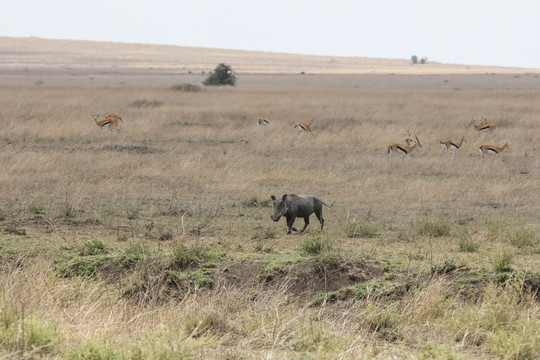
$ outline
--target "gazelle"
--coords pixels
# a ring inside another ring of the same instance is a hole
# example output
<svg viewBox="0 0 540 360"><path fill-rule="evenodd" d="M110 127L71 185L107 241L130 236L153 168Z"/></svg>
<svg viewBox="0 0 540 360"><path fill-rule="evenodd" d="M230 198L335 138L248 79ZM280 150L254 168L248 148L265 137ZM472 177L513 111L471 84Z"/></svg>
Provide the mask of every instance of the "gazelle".
<svg viewBox="0 0 540 360"><path fill-rule="evenodd" d="M482 145L479 147L482 158L487 154L489 155L493 155L498 156L499 153L509 148L509 146L506 142L504 145L500 147L492 145Z"/></svg>
<svg viewBox="0 0 540 360"><path fill-rule="evenodd" d="M118 121L122 121L122 118L118 115L114 114L110 114L106 115L103 119L99 120L97 119L101 116L98 114L94 114L92 115L96 123L100 128L107 127L111 130L111 125L115 127L117 131L120 131L120 129Z"/></svg>
<svg viewBox="0 0 540 360"><path fill-rule="evenodd" d="M409 130L407 130L407 135L404 139L404 141L405 145L410 146L414 143L414 140Z"/></svg>
<svg viewBox="0 0 540 360"><path fill-rule="evenodd" d="M476 122L473 118L469 124L469 126L474 126L474 129L480 132L487 131L492 131L495 129L495 125L491 123L489 123L485 117L482 117L482 120L478 122L478 125Z"/></svg>
<svg viewBox="0 0 540 360"><path fill-rule="evenodd" d="M404 145L396 143L390 144L387 149L388 157L391 158L392 154L395 153L399 153L403 154L403 158L402 159L409 156L411 152L415 150L417 146L421 148L422 148L422 145L421 145L417 136L415 136L414 144L411 146Z"/></svg>
<svg viewBox="0 0 540 360"><path fill-rule="evenodd" d="M306 123L307 122L299 121L293 127L298 129L298 133L303 132L308 132L312 134L313 135L311 128L311 125Z"/></svg>
<svg viewBox="0 0 540 360"><path fill-rule="evenodd" d="M464 137L462 135L462 137L459 143L448 139L443 141L439 140L440 144L442 145L442 149L441 154L445 153L449 150L453 151L452 152L452 158L454 158L455 154L460 148L462 146L463 142L466 142Z"/></svg>
<svg viewBox="0 0 540 360"><path fill-rule="evenodd" d="M261 126L267 126L269 125L270 117L271 119L271 114L267 115L269 116L263 117L259 117L258 120L258 125Z"/></svg>

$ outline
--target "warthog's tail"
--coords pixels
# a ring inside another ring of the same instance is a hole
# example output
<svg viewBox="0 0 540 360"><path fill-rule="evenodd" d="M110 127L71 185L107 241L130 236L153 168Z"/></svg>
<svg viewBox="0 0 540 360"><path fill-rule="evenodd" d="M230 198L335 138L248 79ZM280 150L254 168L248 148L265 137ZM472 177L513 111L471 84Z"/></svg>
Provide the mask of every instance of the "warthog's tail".
<svg viewBox="0 0 540 360"><path fill-rule="evenodd" d="M321 203L327 207L332 208L330 207L334 207L333 206L335 202L335 201L330 205L326 204L325 202L321 200Z"/></svg>

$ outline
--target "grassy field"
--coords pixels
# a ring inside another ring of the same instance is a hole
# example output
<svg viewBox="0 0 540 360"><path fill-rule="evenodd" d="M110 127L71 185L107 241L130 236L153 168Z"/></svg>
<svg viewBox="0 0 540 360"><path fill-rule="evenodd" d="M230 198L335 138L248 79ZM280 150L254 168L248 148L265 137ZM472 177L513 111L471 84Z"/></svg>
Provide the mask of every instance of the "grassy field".
<svg viewBox="0 0 540 360"><path fill-rule="evenodd" d="M0 73L0 252L0 356L11 358L122 359L350 359L366 358L427 359L537 359L540 355L540 221L540 160L540 86L535 74L503 75L239 75L239 86L222 88L201 87L201 75L107 74L97 83L80 71L80 81L65 81L75 70L15 72ZM285 220L273 223L270 195L316 194L332 207L324 207L325 231L320 232L314 215L305 234L286 235ZM387 158L387 145L402 141L408 130L417 135L423 147L404 157ZM96 127L92 113L116 112L122 116L120 133ZM467 140L455 157L441 153L440 140L462 138ZM478 133L468 125L471 119L485 116L497 126L493 133ZM507 142L511 147L497 157L480 158L480 144L501 145ZM298 134L293 126L296 121L311 122L314 134ZM271 113L270 126L257 127L257 118Z"/></svg>

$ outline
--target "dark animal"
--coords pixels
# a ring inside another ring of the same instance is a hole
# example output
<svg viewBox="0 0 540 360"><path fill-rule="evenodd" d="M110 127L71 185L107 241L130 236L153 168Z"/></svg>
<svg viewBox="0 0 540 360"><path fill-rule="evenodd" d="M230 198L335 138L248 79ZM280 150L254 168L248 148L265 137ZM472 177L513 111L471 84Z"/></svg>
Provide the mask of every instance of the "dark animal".
<svg viewBox="0 0 540 360"><path fill-rule="evenodd" d="M305 224L301 232L302 234L309 224L309 218L312 213L315 213L321 225L321 230L323 230L324 222L322 215L322 205L328 206L319 197L312 195L307 195L285 194L279 199L272 195L271 198L273 202L274 209L274 213L271 217L273 221L278 221L282 216L286 217L288 230L287 234L291 234L292 231L297 231L297 229L293 227L294 222L297 217L304 218Z"/></svg>

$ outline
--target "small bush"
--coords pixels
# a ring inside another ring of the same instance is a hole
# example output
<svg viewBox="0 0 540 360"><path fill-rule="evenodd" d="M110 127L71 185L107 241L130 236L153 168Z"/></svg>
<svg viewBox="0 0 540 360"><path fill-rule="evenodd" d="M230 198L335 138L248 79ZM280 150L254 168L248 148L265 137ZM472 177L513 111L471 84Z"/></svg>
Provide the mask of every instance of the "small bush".
<svg viewBox="0 0 540 360"><path fill-rule="evenodd" d="M234 86L236 83L236 77L230 66L223 63L220 63L215 69L207 78L203 83L204 85L209 86L220 86L227 85Z"/></svg>

